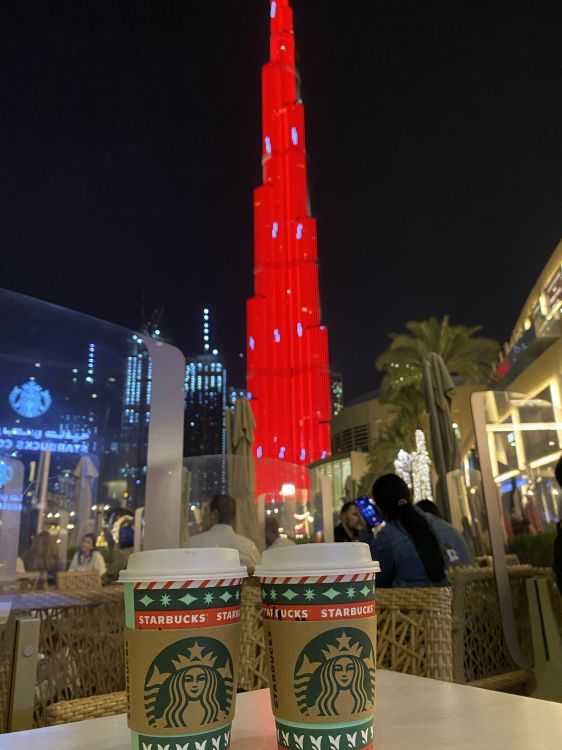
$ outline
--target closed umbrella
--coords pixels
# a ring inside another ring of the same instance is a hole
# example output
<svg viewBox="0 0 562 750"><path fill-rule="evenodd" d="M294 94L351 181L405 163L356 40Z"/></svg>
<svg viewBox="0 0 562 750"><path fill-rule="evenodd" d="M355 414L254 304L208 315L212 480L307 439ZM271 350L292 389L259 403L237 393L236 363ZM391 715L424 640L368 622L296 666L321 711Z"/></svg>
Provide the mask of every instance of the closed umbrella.
<svg viewBox="0 0 562 750"><path fill-rule="evenodd" d="M458 441L453 427L450 413L451 401L451 394L455 386L441 356L435 353L430 353L424 357L423 364L424 383L427 407L429 413L434 462L439 478L437 493L437 500L445 517L450 520L451 514L447 489L447 473L459 468L460 460L460 453Z"/></svg>
<svg viewBox="0 0 562 750"><path fill-rule="evenodd" d="M251 539L259 546L258 535L257 510L255 500L255 474L253 453L252 449L254 437L255 423L252 410L247 398L241 398L236 401L234 414L229 425L230 440L229 445L229 492L236 501L236 508L235 531Z"/></svg>
<svg viewBox="0 0 562 750"><path fill-rule="evenodd" d="M92 506L94 503L94 483L98 477L99 473L90 455L82 455L73 473L76 480L76 513L77 519L76 528L78 532L77 541L79 541L84 533L92 531L92 524L90 520Z"/></svg>

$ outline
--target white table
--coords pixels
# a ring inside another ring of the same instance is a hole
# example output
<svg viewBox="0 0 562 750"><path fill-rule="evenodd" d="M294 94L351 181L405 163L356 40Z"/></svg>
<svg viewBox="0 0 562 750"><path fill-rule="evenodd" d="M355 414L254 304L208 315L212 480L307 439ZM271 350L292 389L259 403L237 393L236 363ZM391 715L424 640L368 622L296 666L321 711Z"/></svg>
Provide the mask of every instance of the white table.
<svg viewBox="0 0 562 750"><path fill-rule="evenodd" d="M562 746L562 704L553 703L380 670L377 675L377 714L375 726L374 750L533 750L559 750ZM0 750L131 750L125 715L111 717L16 733L0 735ZM239 694L233 733L232 750L277 750L268 690Z"/></svg>

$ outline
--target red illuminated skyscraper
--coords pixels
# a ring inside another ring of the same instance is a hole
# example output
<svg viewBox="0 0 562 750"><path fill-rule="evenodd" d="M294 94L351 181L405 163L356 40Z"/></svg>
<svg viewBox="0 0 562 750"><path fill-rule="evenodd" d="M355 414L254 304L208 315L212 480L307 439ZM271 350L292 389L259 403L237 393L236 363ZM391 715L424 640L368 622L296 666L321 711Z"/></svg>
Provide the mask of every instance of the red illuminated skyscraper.
<svg viewBox="0 0 562 750"><path fill-rule="evenodd" d="M254 296L247 303L247 383L256 422L254 445L256 458L273 458L304 466L330 453L330 382L327 329L321 325L317 256L316 225L308 210L304 115L303 104L298 100L292 11L289 0L273 0L270 4L271 27L270 60L262 69L262 148L263 184L254 192ZM258 490L271 489L262 486L258 469Z"/></svg>

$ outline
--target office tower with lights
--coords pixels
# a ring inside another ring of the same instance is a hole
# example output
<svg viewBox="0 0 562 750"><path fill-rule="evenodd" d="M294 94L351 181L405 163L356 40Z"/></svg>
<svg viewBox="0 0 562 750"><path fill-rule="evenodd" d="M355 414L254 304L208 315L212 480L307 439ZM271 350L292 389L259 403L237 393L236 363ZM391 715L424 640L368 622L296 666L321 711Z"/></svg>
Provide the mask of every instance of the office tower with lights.
<svg viewBox="0 0 562 750"><path fill-rule="evenodd" d="M328 333L320 318L318 263L315 219L309 215L306 162L304 108L298 96L292 9L288 0L278 0L270 3L271 28L270 61L262 68L262 149L263 183L254 193L254 297L247 303L247 386L251 393L256 425L254 445L256 458L273 458L304 466L329 454L331 408ZM258 460L257 469L258 492L261 481Z"/></svg>
<svg viewBox="0 0 562 750"><path fill-rule="evenodd" d="M121 413L121 430L120 434L121 454L126 456L126 464L120 467L120 476L127 481L127 490L128 504L134 508L144 497L144 493L140 487L144 480L148 443L148 435L152 389L152 361L142 337L162 338L160 330L148 324L144 327L142 335L132 334L127 353L123 397L123 407Z"/></svg>
<svg viewBox="0 0 562 750"><path fill-rule="evenodd" d="M185 456L222 455L226 454L226 426L225 409L227 405L227 371L217 349L211 349L210 338L210 311L207 307L203 312L203 354L186 358L185 387L184 455Z"/></svg>

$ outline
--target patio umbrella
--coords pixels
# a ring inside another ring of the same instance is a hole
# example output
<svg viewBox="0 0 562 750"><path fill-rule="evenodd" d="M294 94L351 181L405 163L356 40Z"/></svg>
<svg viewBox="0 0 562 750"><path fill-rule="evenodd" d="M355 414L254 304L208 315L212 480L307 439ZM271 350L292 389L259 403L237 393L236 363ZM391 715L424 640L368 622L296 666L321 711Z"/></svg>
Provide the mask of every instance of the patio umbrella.
<svg viewBox="0 0 562 750"><path fill-rule="evenodd" d="M447 473L459 468L460 460L460 452L457 438L453 428L450 414L451 394L455 386L441 356L435 353L430 353L423 358L423 370L426 401L430 419L431 437L434 462L439 478L437 490L437 500L446 519L450 521L451 517L447 487Z"/></svg>
<svg viewBox="0 0 562 750"><path fill-rule="evenodd" d="M73 473L76 480L76 514L77 520L76 524L77 536L77 541L79 541L84 533L92 531L92 523L90 520L92 506L94 503L94 484L99 475L99 473L90 455L82 455Z"/></svg>
<svg viewBox="0 0 562 750"><path fill-rule="evenodd" d="M241 398L236 401L234 414L227 425L230 436L228 443L230 456L228 460L229 476L229 492L236 501L237 505L235 524L235 531L251 539L259 546L258 535L257 512L255 500L255 478L254 461L252 449L254 436L255 422L251 408L246 398Z"/></svg>

